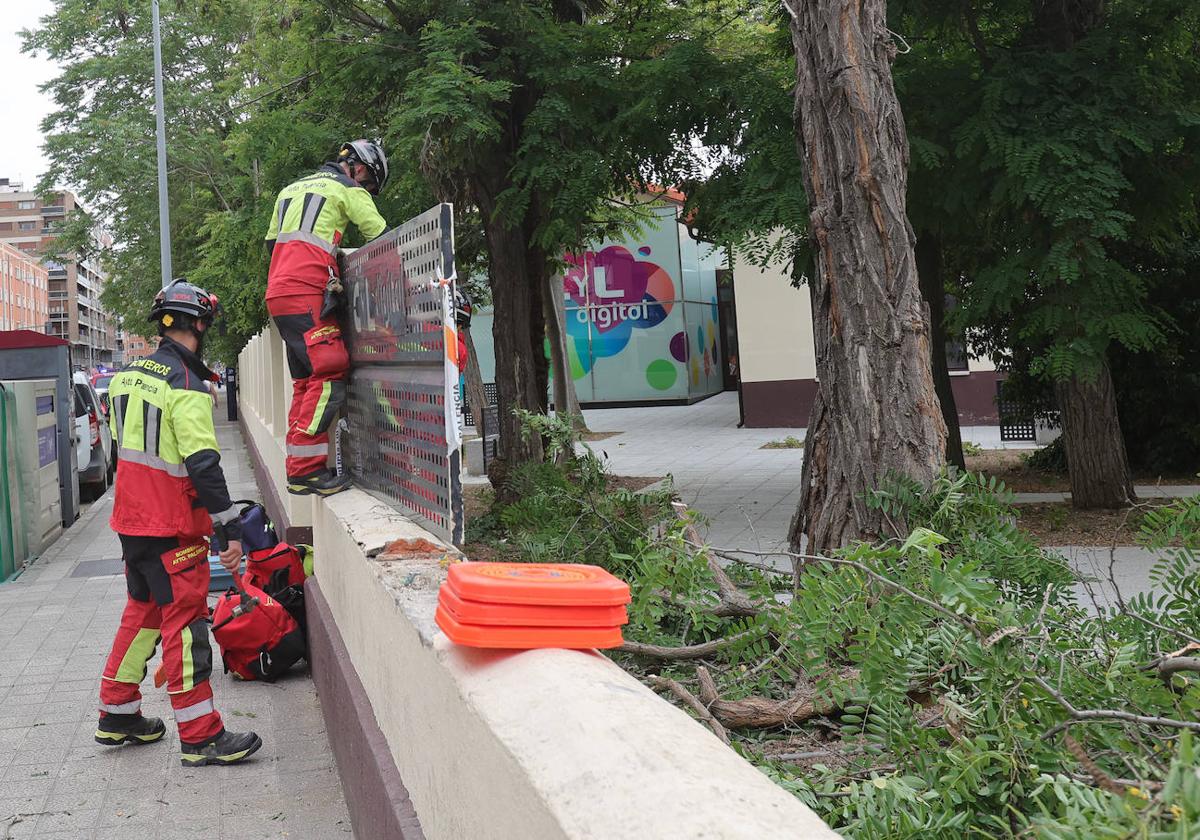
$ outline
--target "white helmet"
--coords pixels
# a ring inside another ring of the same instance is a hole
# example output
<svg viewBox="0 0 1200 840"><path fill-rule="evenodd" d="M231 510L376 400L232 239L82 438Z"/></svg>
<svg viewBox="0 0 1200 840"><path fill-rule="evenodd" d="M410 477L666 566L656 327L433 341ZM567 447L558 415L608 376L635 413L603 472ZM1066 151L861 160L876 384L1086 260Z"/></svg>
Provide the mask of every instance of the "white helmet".
<svg viewBox="0 0 1200 840"><path fill-rule="evenodd" d="M387 159L383 149L380 145L372 141L364 139L357 139L343 144L339 151L338 162L361 163L374 175L375 184L374 188L368 190L375 195L380 193L388 180L389 172Z"/></svg>

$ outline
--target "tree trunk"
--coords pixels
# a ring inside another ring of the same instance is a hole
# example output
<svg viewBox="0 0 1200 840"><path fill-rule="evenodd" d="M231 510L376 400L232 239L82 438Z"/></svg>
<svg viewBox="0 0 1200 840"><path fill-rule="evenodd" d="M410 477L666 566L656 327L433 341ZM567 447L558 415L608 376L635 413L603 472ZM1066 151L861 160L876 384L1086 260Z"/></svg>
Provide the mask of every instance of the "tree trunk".
<svg viewBox="0 0 1200 840"><path fill-rule="evenodd" d="M546 348L547 329L545 311L546 290L552 274L548 263L540 249L526 245L526 271L531 285L528 341L532 358L537 411L546 415L549 409L550 363ZM532 233L527 230L525 240L528 244L532 239Z"/></svg>
<svg viewBox="0 0 1200 840"><path fill-rule="evenodd" d="M959 419L946 357L947 334L945 324L945 287L940 237L935 234L923 233L917 238L915 250L921 293L928 306L928 316L930 324L932 372L936 391L947 431L946 446L946 461L962 470L966 470Z"/></svg>
<svg viewBox="0 0 1200 840"><path fill-rule="evenodd" d="M545 300L545 310L546 326L551 352L552 377L554 385L554 400L556 413L569 416L576 431L586 432L587 428L578 399L574 381L569 369L566 326L564 320L564 307L565 303L561 275L555 274L550 277Z"/></svg>
<svg viewBox="0 0 1200 840"><path fill-rule="evenodd" d="M1104 0L1033 0L1034 27L1043 40L1059 52L1071 49L1078 40L1084 37L1102 22L1104 11Z"/></svg>
<svg viewBox="0 0 1200 840"><path fill-rule="evenodd" d="M468 361L465 373L465 378L467 401L471 409L477 433L483 436L482 421L483 412L487 409L486 392L471 331L468 327L463 331L468 353Z"/></svg>
<svg viewBox="0 0 1200 840"><path fill-rule="evenodd" d="M1136 500L1123 437L1120 428L1111 373L1106 361L1094 380L1075 377L1057 382L1055 387L1062 418L1063 434L1067 457L1073 506L1078 509L1121 508Z"/></svg>
<svg viewBox="0 0 1200 840"><path fill-rule="evenodd" d="M563 339L562 325L557 316L553 291L553 286L562 282L561 275L551 275L548 279L547 287L543 299L543 305L547 337L550 351L551 377L553 388L555 414L564 415L569 412L567 390L567 384L569 373L566 361L566 351Z"/></svg>
<svg viewBox="0 0 1200 840"><path fill-rule="evenodd" d="M809 551L828 551L860 539L895 535L879 512L867 509L863 496L892 471L928 484L944 463L946 430L933 384L929 328L919 288L913 249L914 236L906 215L907 139L889 68L895 48L887 31L885 0L786 0L797 59L795 110L798 143L804 166L816 270L810 286L815 334L818 387L808 431L799 507L791 525L790 543L797 549L804 535Z"/></svg>
<svg viewBox="0 0 1200 840"><path fill-rule="evenodd" d="M480 209L489 257L489 276L494 308L493 334L500 442L500 459L505 465L496 467L500 472L525 462L543 459L542 439L537 434L523 435L520 420L514 412L518 409L539 413L546 412L546 368L543 349L544 323L542 308L542 278L531 274L529 267L529 250L523 228L495 215L495 194L487 189L487 185L477 184L476 203Z"/></svg>

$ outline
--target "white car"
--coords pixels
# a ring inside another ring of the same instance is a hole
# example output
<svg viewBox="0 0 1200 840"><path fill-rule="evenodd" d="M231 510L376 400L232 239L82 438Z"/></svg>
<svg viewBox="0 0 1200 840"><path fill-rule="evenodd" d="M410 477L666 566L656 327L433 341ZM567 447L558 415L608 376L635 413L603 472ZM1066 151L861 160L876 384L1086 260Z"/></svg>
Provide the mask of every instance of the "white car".
<svg viewBox="0 0 1200 840"><path fill-rule="evenodd" d="M103 494L111 484L115 465L112 436L98 395L90 383L87 375L80 371L73 374L73 386L75 397L75 413L76 455L81 495L86 488L96 498Z"/></svg>

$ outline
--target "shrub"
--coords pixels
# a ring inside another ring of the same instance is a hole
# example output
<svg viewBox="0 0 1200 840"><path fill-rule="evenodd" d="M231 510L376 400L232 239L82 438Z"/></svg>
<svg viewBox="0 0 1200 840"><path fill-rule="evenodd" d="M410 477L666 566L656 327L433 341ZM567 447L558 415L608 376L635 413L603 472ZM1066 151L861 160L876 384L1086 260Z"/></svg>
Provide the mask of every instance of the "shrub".
<svg viewBox="0 0 1200 840"><path fill-rule="evenodd" d="M1025 462L1028 467L1037 471L1050 474L1063 475L1068 472L1067 456L1064 439L1060 436L1047 445L1033 452Z"/></svg>
<svg viewBox="0 0 1200 840"><path fill-rule="evenodd" d="M628 579L634 594L625 647L611 655L653 686L693 693L708 711L714 731L848 838L1009 838L1192 837L1200 835L1200 778L1193 736L1200 726L1200 692L1193 634L1200 623L1200 587L1194 550L1200 543L1200 499L1185 499L1146 514L1140 536L1146 545L1164 552L1152 575L1157 590L1110 610L1086 608L1075 602L1072 573L1061 558L1042 550L1013 523L1011 496L995 478L948 472L927 489L903 477L892 477L864 500L906 528L907 539L856 544L826 557L774 555L797 564L796 575L746 551L718 558L695 538L690 522L670 517L664 496L636 497L605 489L602 465L585 449L577 460L518 470L522 501L495 513L506 534L528 559L589 559Z"/></svg>

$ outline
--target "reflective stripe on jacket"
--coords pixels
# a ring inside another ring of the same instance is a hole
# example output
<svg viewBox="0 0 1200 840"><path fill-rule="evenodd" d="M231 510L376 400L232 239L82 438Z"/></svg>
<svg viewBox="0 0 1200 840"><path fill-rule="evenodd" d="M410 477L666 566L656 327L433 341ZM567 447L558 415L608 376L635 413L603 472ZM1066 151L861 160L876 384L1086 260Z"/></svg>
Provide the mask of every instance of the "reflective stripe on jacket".
<svg viewBox="0 0 1200 840"><path fill-rule="evenodd" d="M163 338L156 353L133 362L111 379L109 394L110 406L109 418L118 459L114 506L109 525L118 533L133 536L200 537L212 534L212 521L227 523L228 538L237 539L237 509L231 502L220 462L213 419L213 400L206 386L212 375L196 354L169 338Z"/></svg>
<svg viewBox="0 0 1200 840"><path fill-rule="evenodd" d="M347 226L352 222L368 240L379 236L386 228L386 223L376 209L370 194L342 172L338 164L326 163L314 174L288 185L278 194L266 239L272 249L266 298L314 291L323 292L331 269L337 270L335 253Z"/></svg>

